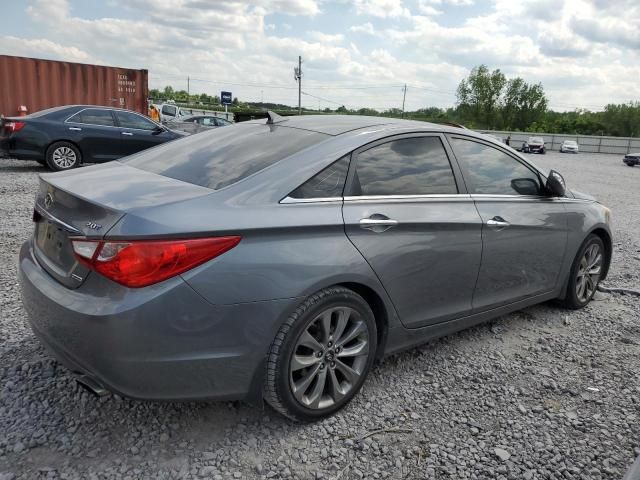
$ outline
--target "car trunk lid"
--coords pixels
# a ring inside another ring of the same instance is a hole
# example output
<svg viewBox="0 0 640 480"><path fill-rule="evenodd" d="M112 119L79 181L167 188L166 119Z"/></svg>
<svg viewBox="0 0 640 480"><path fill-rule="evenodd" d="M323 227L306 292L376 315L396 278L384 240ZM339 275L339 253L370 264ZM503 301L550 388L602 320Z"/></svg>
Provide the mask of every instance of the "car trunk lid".
<svg viewBox="0 0 640 480"><path fill-rule="evenodd" d="M160 205L210 194L210 189L190 184L126 166L114 161L108 164L52 174L40 175L40 186L34 210L34 247L35 255L42 267L54 278L69 288L78 288L89 275L90 270L76 259L71 240L75 238L102 239L113 226L131 209Z"/></svg>

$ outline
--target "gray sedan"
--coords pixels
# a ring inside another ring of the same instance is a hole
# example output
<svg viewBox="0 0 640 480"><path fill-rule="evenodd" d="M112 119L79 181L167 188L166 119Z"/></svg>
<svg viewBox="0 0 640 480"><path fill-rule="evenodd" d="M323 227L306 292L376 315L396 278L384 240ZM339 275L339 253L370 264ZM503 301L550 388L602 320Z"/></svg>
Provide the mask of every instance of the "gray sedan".
<svg viewBox="0 0 640 480"><path fill-rule="evenodd" d="M34 212L34 235L21 247L19 273L23 298L34 332L86 387L99 395L109 391L142 399L266 399L278 412L300 421L319 419L340 410L358 392L376 359L533 304L558 299L570 309L587 305L609 268L612 246L608 209L586 195L566 188L558 172L543 172L503 144L462 128L376 117L352 116L306 116L283 118L271 113L268 122L248 122L187 137L115 162L57 174L42 174Z"/></svg>
<svg viewBox="0 0 640 480"><path fill-rule="evenodd" d="M219 127L232 125L232 123L224 119L210 115L193 115L195 116L182 117L178 119L167 122L166 126L174 130L182 131L191 134L199 133L199 132Z"/></svg>

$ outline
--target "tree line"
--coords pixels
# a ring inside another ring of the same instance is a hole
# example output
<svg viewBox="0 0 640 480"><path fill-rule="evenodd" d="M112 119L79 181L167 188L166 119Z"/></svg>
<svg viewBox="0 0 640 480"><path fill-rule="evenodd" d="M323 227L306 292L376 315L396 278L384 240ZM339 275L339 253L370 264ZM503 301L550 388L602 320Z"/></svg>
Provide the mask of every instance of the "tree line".
<svg viewBox="0 0 640 480"><path fill-rule="evenodd" d="M336 113L396 117L440 123L458 123L473 129L484 129L584 135L600 135L629 137L640 136L640 101L632 101L628 103L606 105L603 111L595 112L584 109L562 112L550 110L548 99L541 83L532 84L519 77L508 79L499 69L491 70L484 64L472 69L469 75L460 82L456 91L456 105L450 108L428 107L406 112L396 108L380 111L370 108L350 109L342 105L335 109L327 108L315 110L305 109L305 113L324 114ZM211 96L206 94L190 95L184 90L175 91L170 85L161 90L155 89L150 90L150 97L155 100L171 100L188 105L193 108L220 108L220 100L217 95ZM231 111L271 109L283 114L292 114L298 109L286 105L270 103L242 102L235 97L231 106Z"/></svg>

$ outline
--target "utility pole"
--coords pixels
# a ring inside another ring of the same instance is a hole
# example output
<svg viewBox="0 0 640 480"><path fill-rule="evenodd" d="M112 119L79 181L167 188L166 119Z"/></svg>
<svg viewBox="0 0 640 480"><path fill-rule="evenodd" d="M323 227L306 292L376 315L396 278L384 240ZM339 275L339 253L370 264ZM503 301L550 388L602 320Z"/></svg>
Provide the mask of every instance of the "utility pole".
<svg viewBox="0 0 640 480"><path fill-rule="evenodd" d="M298 112L300 116L302 111L301 108L301 92L302 72L301 65L302 63L301 56L299 56L299 62L298 67L294 68L294 77L295 79L298 83L299 88L298 97Z"/></svg>
<svg viewBox="0 0 640 480"><path fill-rule="evenodd" d="M187 103L190 103L190 78L188 75L187 80L187 92L188 94Z"/></svg>
<svg viewBox="0 0 640 480"><path fill-rule="evenodd" d="M406 83L403 88L404 93L403 94L402 112L402 118L404 118L405 108L405 104L407 88L407 87Z"/></svg>

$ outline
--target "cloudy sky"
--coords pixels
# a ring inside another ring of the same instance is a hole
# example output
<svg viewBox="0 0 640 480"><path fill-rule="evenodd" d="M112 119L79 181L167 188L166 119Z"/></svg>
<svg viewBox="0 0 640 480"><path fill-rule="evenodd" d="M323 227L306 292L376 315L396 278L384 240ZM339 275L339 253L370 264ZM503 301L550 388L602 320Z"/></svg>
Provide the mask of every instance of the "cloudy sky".
<svg viewBox="0 0 640 480"><path fill-rule="evenodd" d="M600 109L607 103L640 100L640 0L256 0L249 2L218 0L36 0L6 2L2 9L3 18L0 39L0 54L27 56L148 69L151 88L168 85L186 89L188 76L192 92L215 94L224 89L245 100L260 100L297 105L297 87L292 74L298 55L303 55L303 104L312 108L345 105L352 108L367 106L380 109L402 106L402 84L408 84L407 108L411 110L427 106L451 106L455 101L455 88L473 66L483 63L531 82L542 82L555 110L572 110L576 108Z"/></svg>

